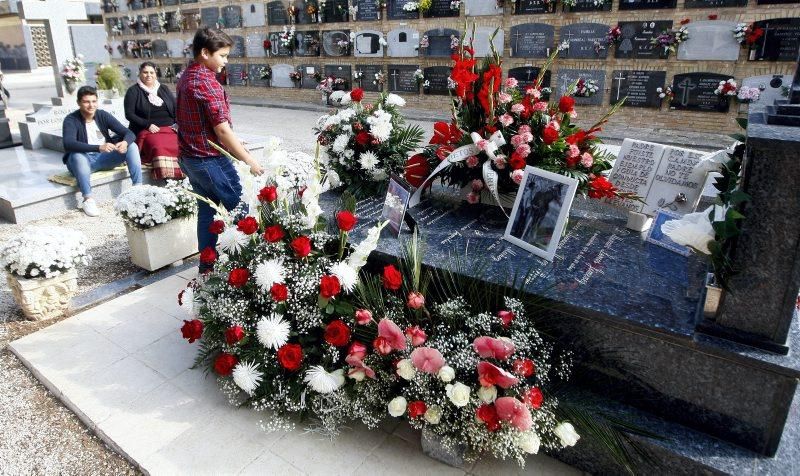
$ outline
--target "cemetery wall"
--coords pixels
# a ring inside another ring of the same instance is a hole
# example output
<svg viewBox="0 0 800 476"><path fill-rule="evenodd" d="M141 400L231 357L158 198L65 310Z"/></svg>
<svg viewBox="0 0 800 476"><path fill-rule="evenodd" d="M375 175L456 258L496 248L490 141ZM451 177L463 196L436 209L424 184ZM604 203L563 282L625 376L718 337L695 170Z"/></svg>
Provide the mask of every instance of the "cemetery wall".
<svg viewBox="0 0 800 476"><path fill-rule="evenodd" d="M200 23L209 24L215 7L223 17L223 8L241 7L242 24L254 26L224 29L230 34L242 37L243 57L232 57L228 68L229 92L234 95L319 103L321 96L310 77L295 88L277 75L287 75L287 64L293 69L312 67L324 72L327 66L338 75L347 76L353 88L360 85L347 73L379 65L388 80L384 88L395 89L389 82L390 65L406 65L410 70L452 65L448 56L429 57L422 53L411 57L393 57L384 52L374 57L355 57L351 51L345 56L329 56L325 46L324 32L375 30L391 42L390 31L401 28L415 29L421 37L430 30L446 28L462 32L466 21L489 32L499 27L503 34L502 57L504 70L541 65L545 58L516 57L515 50L520 47L518 25L533 23L553 26L552 47L568 37L566 26L578 23L598 23L597 32L626 21L645 26L652 21L671 21L675 29L687 18L690 39L681 49L688 47L694 36L695 42L687 51L661 58L648 47L634 44L632 57L618 59L616 49L630 49L631 44L611 46L605 52L575 53L579 58L560 57L552 68L552 84L555 96L559 94L558 81L594 76L602 87L596 97L580 99L580 122L585 125L604 114L622 85L618 71L664 72L664 76L652 75L638 107L624 106L612 120L612 124L721 133L737 131L734 118L745 114L748 106L731 100L727 109L719 106L692 108L694 99L708 106L708 97L697 99L692 95L702 90L702 75L674 77L690 73L713 73L734 77L741 87L745 78L766 77L750 80L748 85L764 86L775 75L782 76L785 84L795 69L795 56L783 54L780 61L750 60L749 55L762 56L766 47L755 53L735 45L732 28L737 24L784 18L796 18L783 35L781 49L800 44L800 4L777 0L632 0L641 6L674 4L676 8L630 9L631 0L620 10L619 0L612 0L609 11L564 12L561 3L555 4L554 13L534 14L515 14L516 2L506 1L503 8L485 16L467 16L467 10L481 4L494 4L494 0L476 0L462 3L457 17L390 20L384 8L378 21L354 21L295 24L297 32L318 32L321 49L318 56L264 56L263 39L282 31L285 24L269 24L268 4L230 1L177 4L177 0L162 0L165 6L150 6L135 0L131 6L121 4L116 11L107 6L104 20L108 31L115 22L124 25L120 34L109 34L114 62L127 64L134 75L141 58L133 58L130 51L125 51L125 41L144 43L163 39L167 44L151 52L164 75L161 81L170 82L175 72L185 67L188 58L181 54L181 45L190 43L197 22L191 12L202 11ZM401 92L410 107L442 111L448 108L447 95ZM691 91L678 90L678 84L673 85L689 106L658 100L654 87L670 85L676 79ZM156 16L159 12L172 12L180 8L184 18L183 33L171 19L167 34L158 31ZM154 26L137 32L127 27L127 15L141 16ZM275 75L270 86L256 78L257 67L270 64ZM247 85L241 85L239 71L246 68L251 75ZM782 91L767 85L769 100ZM705 38L695 31L701 28L712 30ZM520 0L534 9L539 0ZM371 79L365 77L361 86L369 90ZM706 5L701 8L687 8L687 2ZM660 34L660 22L651 34ZM277 36L271 38L275 52ZM237 21L235 12L227 20Z"/></svg>

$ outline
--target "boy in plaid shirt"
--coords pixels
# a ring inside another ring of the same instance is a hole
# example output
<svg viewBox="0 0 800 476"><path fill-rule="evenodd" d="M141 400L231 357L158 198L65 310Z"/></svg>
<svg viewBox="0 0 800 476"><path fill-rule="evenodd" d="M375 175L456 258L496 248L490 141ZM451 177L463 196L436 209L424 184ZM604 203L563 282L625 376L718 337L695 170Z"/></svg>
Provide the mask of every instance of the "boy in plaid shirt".
<svg viewBox="0 0 800 476"><path fill-rule="evenodd" d="M226 93L215 76L227 63L230 50L233 42L227 34L219 30L204 28L196 32L193 42L194 61L183 73L177 85L177 102L176 115L180 153L179 162L180 168L188 178L195 192L230 210L239 205L242 188L237 173L229 159L222 155L207 142L211 141L222 146L235 157L249 165L251 174L261 175L264 171L237 138L232 130L229 101ZM214 209L198 199L199 210L197 231L199 251L216 246L217 236L209 230L215 214ZM213 265L200 262L200 273L209 271Z"/></svg>

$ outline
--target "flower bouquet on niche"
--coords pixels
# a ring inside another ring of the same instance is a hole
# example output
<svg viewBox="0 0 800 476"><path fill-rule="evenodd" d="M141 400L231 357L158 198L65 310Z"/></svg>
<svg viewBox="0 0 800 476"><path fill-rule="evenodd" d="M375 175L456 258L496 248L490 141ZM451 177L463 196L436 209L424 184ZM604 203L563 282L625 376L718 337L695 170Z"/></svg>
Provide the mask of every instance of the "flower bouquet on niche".
<svg viewBox="0 0 800 476"><path fill-rule="evenodd" d="M408 154L418 146L423 137L423 130L418 126L407 126L399 109L405 105L405 100L396 94L382 94L376 103L362 104L364 93L360 87L348 93L335 91L331 96L331 101L348 107L319 118L315 129L318 144L324 148L323 165L326 171L326 182L343 183L356 197L360 198L385 192L387 179L392 173L401 174Z"/></svg>
<svg viewBox="0 0 800 476"><path fill-rule="evenodd" d="M542 80L558 53L558 49L547 59L534 83L522 89L515 78L503 79L499 55L492 49L491 55L479 65L471 45L460 45L453 57L454 65L450 79L452 87L453 117L451 123L439 122L434 125L434 133L429 146L421 153L410 158L406 165L405 177L414 186L421 187L438 175L443 184L464 188L468 203L480 203L482 192L488 191L494 201L501 204L500 195L514 195L523 176L525 167L530 165L579 180L578 193L597 199L622 195L602 174L611 168L611 157L599 149L600 139L595 135L623 103L616 103L597 123L585 130L572 122L578 117L573 96L577 90L577 82L571 85L557 103L549 103Z"/></svg>

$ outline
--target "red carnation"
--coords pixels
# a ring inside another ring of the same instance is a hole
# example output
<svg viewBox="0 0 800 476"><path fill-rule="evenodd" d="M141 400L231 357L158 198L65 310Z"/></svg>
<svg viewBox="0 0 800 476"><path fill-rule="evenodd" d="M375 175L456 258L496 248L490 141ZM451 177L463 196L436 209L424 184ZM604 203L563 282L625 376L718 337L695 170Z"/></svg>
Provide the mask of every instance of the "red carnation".
<svg viewBox="0 0 800 476"><path fill-rule="evenodd" d="M499 418L495 406L491 404L482 404L476 411L476 417L487 425L487 429L492 432L498 430L500 427Z"/></svg>
<svg viewBox="0 0 800 476"><path fill-rule="evenodd" d="M231 374L233 369L238 362L238 358L234 355L222 352L216 359L213 366L216 373L222 376L227 376Z"/></svg>
<svg viewBox="0 0 800 476"><path fill-rule="evenodd" d="M357 219L355 215L349 211L344 210L337 213L336 218L338 226L341 231L347 232L351 231L357 222Z"/></svg>
<svg viewBox="0 0 800 476"><path fill-rule="evenodd" d="M337 319L329 323L325 328L324 337L325 341L333 346L340 347L346 346L350 340L351 332L348 326L341 320Z"/></svg>
<svg viewBox="0 0 800 476"><path fill-rule="evenodd" d="M691 22L692 21L688 18L685 18L680 21L681 26L682 25L685 25Z"/></svg>
<svg viewBox="0 0 800 476"><path fill-rule="evenodd" d="M359 102L363 99L364 93L363 89L361 88L356 88L351 91L350 95L353 102Z"/></svg>
<svg viewBox="0 0 800 476"><path fill-rule="evenodd" d="M509 162L509 164L513 170L524 169L527 164L526 160L515 152L514 152Z"/></svg>
<svg viewBox="0 0 800 476"><path fill-rule="evenodd" d="M271 41L267 39L266 38L263 42L263 48L266 49L270 49L271 47Z"/></svg>
<svg viewBox="0 0 800 476"><path fill-rule="evenodd" d="M384 267L382 279L383 285L386 289L393 290L397 290L401 288L402 282L402 275L398 269L392 265L388 265Z"/></svg>
<svg viewBox="0 0 800 476"><path fill-rule="evenodd" d="M356 134L355 139L356 143L360 146L362 147L366 147L371 141L372 140L372 136L368 132L364 131L361 131Z"/></svg>
<svg viewBox="0 0 800 476"><path fill-rule="evenodd" d="M265 240L271 243L277 242L281 240L286 236L283 230L280 225L273 225L266 228L263 236Z"/></svg>
<svg viewBox="0 0 800 476"><path fill-rule="evenodd" d="M409 418L414 419L420 417L424 415L427 409L426 405L423 401L419 400L418 401L414 401L408 404L407 409Z"/></svg>
<svg viewBox="0 0 800 476"><path fill-rule="evenodd" d="M248 270L244 268L235 268L229 272L228 283L234 287L239 288L243 287L247 282L249 278L250 274Z"/></svg>
<svg viewBox="0 0 800 476"><path fill-rule="evenodd" d="M538 409L540 408L543 402L543 394L540 389L533 387L524 393L522 397L522 401L527 405L533 408Z"/></svg>
<svg viewBox="0 0 800 476"><path fill-rule="evenodd" d="M340 293L341 289L339 280L336 276L330 275L325 275L321 277L320 284L320 295L326 299L330 299L334 297Z"/></svg>
<svg viewBox="0 0 800 476"><path fill-rule="evenodd" d="M567 113L571 112L574 109L575 99L569 96L562 96L559 101L558 107L560 112Z"/></svg>
<svg viewBox="0 0 800 476"><path fill-rule="evenodd" d="M299 369L302 363L303 355L302 347L298 344L285 344L277 350L277 358L280 365L285 369L289 371L295 371Z"/></svg>
<svg viewBox="0 0 800 476"><path fill-rule="evenodd" d="M192 321L183 320L184 324L181 328L182 337L192 343L196 340L201 338L202 336L204 326L201 320L196 319L190 320Z"/></svg>
<svg viewBox="0 0 800 476"><path fill-rule="evenodd" d="M209 232L213 234L220 234L224 231L225 227L225 225L223 221L219 220L214 220L209 226Z"/></svg>
<svg viewBox="0 0 800 476"><path fill-rule="evenodd" d="M204 264L210 264L216 261L218 255L217 254L214 248L210 247L206 247L201 251L200 256L200 262Z"/></svg>
<svg viewBox="0 0 800 476"><path fill-rule="evenodd" d="M232 345L238 342L244 338L245 334L244 329L240 326L236 325L229 328L225 330L224 336L225 340L228 345Z"/></svg>
<svg viewBox="0 0 800 476"><path fill-rule="evenodd" d="M529 359L525 358L523 359L517 359L513 362L512 367L513 370L516 374L526 378L534 374L535 368L534 362Z"/></svg>
<svg viewBox="0 0 800 476"><path fill-rule="evenodd" d="M544 144L549 145L557 141L559 136L559 132L555 128L548 126L543 131L542 135L542 139Z"/></svg>
<svg viewBox="0 0 800 476"><path fill-rule="evenodd" d="M254 217L250 216L246 216L240 220L237 224L237 229L246 235L250 235L258 231L258 222Z"/></svg>
<svg viewBox="0 0 800 476"><path fill-rule="evenodd" d="M284 284L278 283L274 283L270 289L270 293L273 300L277 302L281 302L285 301L288 297L288 287Z"/></svg>
<svg viewBox="0 0 800 476"><path fill-rule="evenodd" d="M291 241L290 245L293 250L297 256L301 258L305 257L309 255L311 251L311 242L309 238L305 236L300 236Z"/></svg>
<svg viewBox="0 0 800 476"><path fill-rule="evenodd" d="M430 167L425 157L421 154L417 154L408 159L405 165L405 178L413 187L420 187L430 173Z"/></svg>
<svg viewBox="0 0 800 476"><path fill-rule="evenodd" d="M612 198L616 196L616 189L611 182L607 180L604 176L598 176L589 182L589 189L588 194L590 198L598 199L606 197L608 198Z"/></svg>
<svg viewBox="0 0 800 476"><path fill-rule="evenodd" d="M271 203L277 200L277 186L266 186L261 189L258 195L258 199L262 202L267 202Z"/></svg>

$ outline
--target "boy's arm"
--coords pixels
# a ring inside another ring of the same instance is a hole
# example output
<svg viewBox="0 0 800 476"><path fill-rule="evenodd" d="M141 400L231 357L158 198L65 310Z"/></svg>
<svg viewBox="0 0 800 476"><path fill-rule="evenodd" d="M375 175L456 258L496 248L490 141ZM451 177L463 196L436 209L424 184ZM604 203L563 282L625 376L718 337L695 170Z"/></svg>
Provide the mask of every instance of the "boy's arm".
<svg viewBox="0 0 800 476"><path fill-rule="evenodd" d="M105 113L104 117L107 122L108 127L119 137L123 137L126 143L129 145L136 140L136 138L132 131L120 123L113 115L109 113Z"/></svg>
<svg viewBox="0 0 800 476"><path fill-rule="evenodd" d="M264 171L260 164L250 155L248 151L237 138L235 134L227 121L215 125L214 131L224 148L230 152L233 156L247 164L250 168L252 175L262 175Z"/></svg>
<svg viewBox="0 0 800 476"><path fill-rule="evenodd" d="M99 146L95 145L91 145L85 142L82 142L77 139L77 127L74 120L68 118L63 121L62 130L62 138L64 149L66 153L81 152L100 152Z"/></svg>

